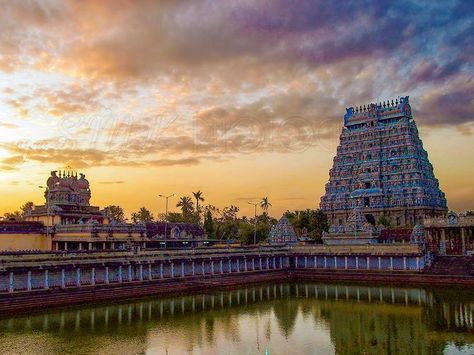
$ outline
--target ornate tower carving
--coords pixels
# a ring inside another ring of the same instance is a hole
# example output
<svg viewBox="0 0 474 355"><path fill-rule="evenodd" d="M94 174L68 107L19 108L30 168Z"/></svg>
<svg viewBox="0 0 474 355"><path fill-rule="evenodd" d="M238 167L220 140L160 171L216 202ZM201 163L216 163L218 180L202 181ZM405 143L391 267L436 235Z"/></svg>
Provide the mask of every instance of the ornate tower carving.
<svg viewBox="0 0 474 355"><path fill-rule="evenodd" d="M374 224L381 215L385 215L394 226L414 225L422 222L424 217L444 214L447 210L445 195L440 189L427 153L424 149L412 114L408 96L395 100L356 107L347 108L339 145L329 173L329 180L325 188L325 194L321 199L320 207L328 216L330 223L335 226L344 225L353 208L360 205L367 219Z"/></svg>

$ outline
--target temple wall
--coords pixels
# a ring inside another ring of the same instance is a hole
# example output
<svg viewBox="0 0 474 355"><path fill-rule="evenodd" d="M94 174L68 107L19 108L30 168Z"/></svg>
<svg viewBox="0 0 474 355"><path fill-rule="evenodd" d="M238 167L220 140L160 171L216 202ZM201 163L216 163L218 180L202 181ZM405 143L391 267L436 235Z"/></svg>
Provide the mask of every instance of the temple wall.
<svg viewBox="0 0 474 355"><path fill-rule="evenodd" d="M37 233L23 233L19 234L15 233L0 233L0 250L10 251L27 250L51 250L52 246L51 237L47 237L45 234Z"/></svg>
<svg viewBox="0 0 474 355"><path fill-rule="evenodd" d="M416 245L340 246L319 246L284 248L263 248L252 250L237 249L233 250L211 249L194 252L187 251L141 252L135 254L130 252L75 254L32 254L3 256L4 271L0 271L0 293L11 293L38 290L64 289L90 286L132 284L136 282L170 280L178 279L187 280L205 277L221 276L235 274L249 274L276 271L286 271L297 269L357 270L384 271L420 271L428 265L429 261Z"/></svg>

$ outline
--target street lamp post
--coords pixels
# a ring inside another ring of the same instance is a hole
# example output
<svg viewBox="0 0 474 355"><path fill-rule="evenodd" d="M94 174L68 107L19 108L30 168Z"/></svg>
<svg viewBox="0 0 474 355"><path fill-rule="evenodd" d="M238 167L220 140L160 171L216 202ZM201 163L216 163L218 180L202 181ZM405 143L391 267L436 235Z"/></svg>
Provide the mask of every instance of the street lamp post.
<svg viewBox="0 0 474 355"><path fill-rule="evenodd" d="M257 205L259 205L259 202L256 203L250 202L247 203L253 205L255 209L254 214L254 245L258 244L256 242L257 222Z"/></svg>
<svg viewBox="0 0 474 355"><path fill-rule="evenodd" d="M165 234L164 239L165 243L165 247L166 249L167 233L167 229L168 223L167 219L168 211L168 200L169 198L174 196L176 194L174 193L172 194L167 196L160 194L159 193L159 197L160 197L164 198L166 202L165 205Z"/></svg>

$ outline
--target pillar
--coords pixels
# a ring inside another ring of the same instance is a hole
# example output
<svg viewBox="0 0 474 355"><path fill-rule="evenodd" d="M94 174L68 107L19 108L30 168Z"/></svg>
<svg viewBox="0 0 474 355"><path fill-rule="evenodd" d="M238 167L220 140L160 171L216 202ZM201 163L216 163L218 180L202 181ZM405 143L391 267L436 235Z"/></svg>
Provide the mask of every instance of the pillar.
<svg viewBox="0 0 474 355"><path fill-rule="evenodd" d="M128 280L129 282L132 281L132 267L129 263L128 268Z"/></svg>
<svg viewBox="0 0 474 355"><path fill-rule="evenodd" d="M205 273L205 263L206 262L202 261L202 274L204 277Z"/></svg>
<svg viewBox="0 0 474 355"><path fill-rule="evenodd" d="M122 283L123 281L122 267L120 264L118 272L119 274L119 283Z"/></svg>
<svg viewBox="0 0 474 355"><path fill-rule="evenodd" d="M240 263L239 258L237 258L236 263L237 268L237 272L240 272Z"/></svg>
<svg viewBox="0 0 474 355"><path fill-rule="evenodd" d="M441 229L441 236L440 251L440 255L445 255L446 253L446 241L445 228Z"/></svg>
<svg viewBox="0 0 474 355"><path fill-rule="evenodd" d="M181 277L185 277L185 264L183 260L181 263Z"/></svg>
<svg viewBox="0 0 474 355"><path fill-rule="evenodd" d="M465 233L465 229L463 228L461 228L461 234L462 250L462 254L465 255L466 255L466 250Z"/></svg>
<svg viewBox="0 0 474 355"><path fill-rule="evenodd" d="M109 268L107 265L105 268L105 283L108 284L110 283L109 274Z"/></svg>
<svg viewBox="0 0 474 355"><path fill-rule="evenodd" d="M220 259L220 273L223 274L224 273L223 268L223 261L224 260Z"/></svg>
<svg viewBox="0 0 474 355"><path fill-rule="evenodd" d="M171 278L174 278L174 264L172 261L170 265L170 270Z"/></svg>
<svg viewBox="0 0 474 355"><path fill-rule="evenodd" d="M344 267L347 271L348 267L348 259L346 255L344 258Z"/></svg>
<svg viewBox="0 0 474 355"><path fill-rule="evenodd" d="M276 258L274 255L272 260L273 264L273 269L276 269Z"/></svg>
<svg viewBox="0 0 474 355"><path fill-rule="evenodd" d="M68 250L68 246L67 242L64 242L64 250L67 251Z"/></svg>
<svg viewBox="0 0 474 355"><path fill-rule="evenodd" d="M66 287L65 276L65 270L63 269L61 269L61 281L60 279L61 284L60 286L64 289Z"/></svg>
<svg viewBox="0 0 474 355"><path fill-rule="evenodd" d="M416 257L416 269L419 270L420 270L420 258L418 257Z"/></svg>
<svg viewBox="0 0 474 355"><path fill-rule="evenodd" d="M260 255L259 258L259 270L262 270L262 259Z"/></svg>
<svg viewBox="0 0 474 355"><path fill-rule="evenodd" d="M367 259L367 270L370 270L370 257L365 258Z"/></svg>
<svg viewBox="0 0 474 355"><path fill-rule="evenodd" d="M356 261L355 259L356 263L356 269L359 269L359 263L358 256L356 256Z"/></svg>
<svg viewBox="0 0 474 355"><path fill-rule="evenodd" d="M255 258L252 258L252 270L255 271Z"/></svg>
<svg viewBox="0 0 474 355"><path fill-rule="evenodd" d="M280 262L280 269L284 268L283 267L283 258L281 255L279 259L281 260L279 260Z"/></svg>
<svg viewBox="0 0 474 355"><path fill-rule="evenodd" d="M92 243L89 242L88 245L88 250L92 250Z"/></svg>
<svg viewBox="0 0 474 355"><path fill-rule="evenodd" d="M14 274L12 270L9 274L9 291L10 293L14 291Z"/></svg>
<svg viewBox="0 0 474 355"><path fill-rule="evenodd" d="M393 270L393 258L391 255L390 260L390 270Z"/></svg>
<svg viewBox="0 0 474 355"><path fill-rule="evenodd" d="M232 271L232 263L230 257L228 260L228 272L231 273Z"/></svg>
<svg viewBox="0 0 474 355"><path fill-rule="evenodd" d="M313 263L314 263L313 267L316 268L317 268L317 258L315 255L314 257L313 260L314 258Z"/></svg>
<svg viewBox="0 0 474 355"><path fill-rule="evenodd" d="M78 250L82 250L82 244L80 241L78 244Z"/></svg>
<svg viewBox="0 0 474 355"><path fill-rule="evenodd" d="M379 255L378 260L378 269L381 270L382 269L381 262L381 258Z"/></svg>
<svg viewBox="0 0 474 355"><path fill-rule="evenodd" d="M192 264L192 276L195 276L195 263L193 259Z"/></svg>
<svg viewBox="0 0 474 355"><path fill-rule="evenodd" d="M268 271L269 267L269 258L267 255L266 260L266 268Z"/></svg>
<svg viewBox="0 0 474 355"><path fill-rule="evenodd" d="M324 256L324 267L326 270L327 266L327 258L328 257Z"/></svg>
<svg viewBox="0 0 474 355"><path fill-rule="evenodd" d="M163 263L160 263L160 279L163 279L164 275L163 270Z"/></svg>
<svg viewBox="0 0 474 355"><path fill-rule="evenodd" d="M247 266L247 260L245 256L244 258L244 271L248 271Z"/></svg>
<svg viewBox="0 0 474 355"><path fill-rule="evenodd" d="M139 280L142 281L143 281L143 266L141 263L139 266Z"/></svg>
<svg viewBox="0 0 474 355"><path fill-rule="evenodd" d="M32 275L31 271L28 271L27 276L27 290L30 291L32 290Z"/></svg>
<svg viewBox="0 0 474 355"><path fill-rule="evenodd" d="M213 276L214 272L214 262L215 261L211 260L211 273Z"/></svg>
<svg viewBox="0 0 474 355"><path fill-rule="evenodd" d="M337 269L337 256L334 256L334 269Z"/></svg>
<svg viewBox="0 0 474 355"><path fill-rule="evenodd" d="M80 268L76 268L76 286L79 287L81 286L81 273Z"/></svg>
<svg viewBox="0 0 474 355"><path fill-rule="evenodd" d="M148 265L148 279L151 281L153 279L152 270L152 265L150 262Z"/></svg>
<svg viewBox="0 0 474 355"><path fill-rule="evenodd" d="M96 280L95 274L95 270L94 266L91 270L91 285L95 285L95 278Z"/></svg>
<svg viewBox="0 0 474 355"><path fill-rule="evenodd" d="M407 261L406 257L403 257L403 269L406 270L407 270Z"/></svg>
<svg viewBox="0 0 474 355"><path fill-rule="evenodd" d="M111 249L114 250L115 250L115 242L111 242Z"/></svg>

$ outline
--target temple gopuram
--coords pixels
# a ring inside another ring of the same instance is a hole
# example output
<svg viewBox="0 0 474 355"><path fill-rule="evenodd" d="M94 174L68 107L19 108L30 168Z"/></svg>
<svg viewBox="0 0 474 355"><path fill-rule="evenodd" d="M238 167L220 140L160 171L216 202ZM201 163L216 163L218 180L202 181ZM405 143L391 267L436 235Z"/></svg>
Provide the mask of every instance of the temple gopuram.
<svg viewBox="0 0 474 355"><path fill-rule="evenodd" d="M297 243L298 241L297 236L293 227L287 217L282 216L276 225L271 228L269 239L269 243Z"/></svg>
<svg viewBox="0 0 474 355"><path fill-rule="evenodd" d="M49 226L69 224L80 224L94 221L100 224L108 223L108 219L101 212L99 207L90 205L91 192L89 182L81 172L78 178L78 173L69 169L61 171L51 171L51 175L47 181L47 186L45 190L45 204L36 206L32 209L26 219L28 221L36 221L43 222L45 226Z"/></svg>
<svg viewBox="0 0 474 355"><path fill-rule="evenodd" d="M413 118L408 95L395 100L356 107L347 108L339 145L329 173L329 181L325 187L325 194L321 199L320 208L327 214L330 224L336 228L345 225L353 209L360 206L368 222L374 225L382 215L395 227L410 226L423 223L424 218L445 215L447 211L446 199L433 172L433 168L419 136L416 124Z"/></svg>

